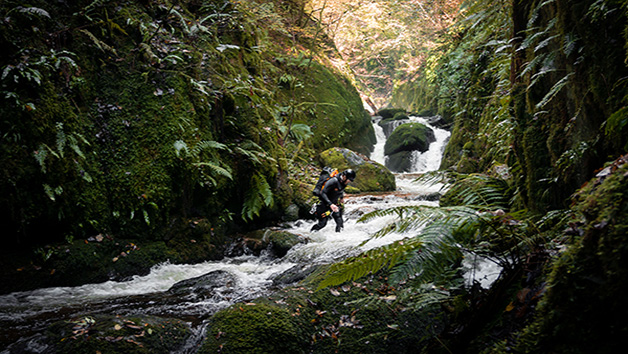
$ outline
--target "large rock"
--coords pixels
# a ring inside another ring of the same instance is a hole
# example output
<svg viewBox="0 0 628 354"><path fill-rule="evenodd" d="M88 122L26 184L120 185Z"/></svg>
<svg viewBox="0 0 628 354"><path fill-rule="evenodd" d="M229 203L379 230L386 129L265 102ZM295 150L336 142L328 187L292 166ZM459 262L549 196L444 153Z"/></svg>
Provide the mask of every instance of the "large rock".
<svg viewBox="0 0 628 354"><path fill-rule="evenodd" d="M413 165L413 151L402 151L397 153L390 155L386 161L386 165L391 171L400 172L411 172Z"/></svg>
<svg viewBox="0 0 628 354"><path fill-rule="evenodd" d="M389 135L384 148L384 153L388 156L386 167L395 172L411 172L413 165L412 157L414 151L424 152L428 150L431 143L436 140L432 129L420 123L405 123L400 125ZM389 123L389 128L396 126L392 123Z"/></svg>
<svg viewBox="0 0 628 354"><path fill-rule="evenodd" d="M330 166L336 168L340 171L350 168L356 172L356 179L349 185L358 189L362 192L387 191L392 191L396 189L395 177L386 167L374 161L363 155L345 148L340 148L336 147L323 151L320 155L320 160L322 165Z"/></svg>
<svg viewBox="0 0 628 354"><path fill-rule="evenodd" d="M296 245L300 243L305 243L309 240L302 236L291 233L286 231L269 229L264 232L263 241L269 244L269 249L278 257L284 257L290 249Z"/></svg>
<svg viewBox="0 0 628 354"><path fill-rule="evenodd" d="M227 252L227 256L234 257L246 254L260 255L262 251L267 250L277 257L284 257L291 248L300 243L306 243L310 240L305 237L275 228L269 228L252 231L240 237L238 241L233 243Z"/></svg>
<svg viewBox="0 0 628 354"><path fill-rule="evenodd" d="M218 312L210 321L205 339L198 351L199 354L214 353L306 353L311 339L305 329L297 325L293 318L295 314L294 310L283 308L274 304L250 303L244 304L238 304Z"/></svg>
<svg viewBox="0 0 628 354"><path fill-rule="evenodd" d="M430 144L436 140L433 130L422 124L418 123L409 123L398 126L387 140L384 149L384 153L389 156L402 151L419 151L424 152L428 150Z"/></svg>
<svg viewBox="0 0 628 354"><path fill-rule="evenodd" d="M227 287L232 287L235 285L236 281L235 277L230 273L222 270L217 270L198 277L187 279L176 283L167 291L170 293L183 296L193 293L207 298L212 297L217 289Z"/></svg>

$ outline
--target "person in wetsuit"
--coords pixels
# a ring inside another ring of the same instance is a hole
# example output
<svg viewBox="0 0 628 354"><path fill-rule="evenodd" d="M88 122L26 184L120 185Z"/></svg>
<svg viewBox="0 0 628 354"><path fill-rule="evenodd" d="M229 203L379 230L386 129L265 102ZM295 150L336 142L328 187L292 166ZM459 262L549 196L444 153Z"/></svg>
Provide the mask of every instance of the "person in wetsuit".
<svg viewBox="0 0 628 354"><path fill-rule="evenodd" d="M354 171L350 169L347 169L336 176L329 179L325 184L321 191L320 197L320 203L316 206L316 210L315 214L318 221L311 229L311 231L317 231L325 227L331 215L336 223L336 232L340 232L343 228L343 223L341 203L344 193L344 189L350 182L354 180L356 175Z"/></svg>

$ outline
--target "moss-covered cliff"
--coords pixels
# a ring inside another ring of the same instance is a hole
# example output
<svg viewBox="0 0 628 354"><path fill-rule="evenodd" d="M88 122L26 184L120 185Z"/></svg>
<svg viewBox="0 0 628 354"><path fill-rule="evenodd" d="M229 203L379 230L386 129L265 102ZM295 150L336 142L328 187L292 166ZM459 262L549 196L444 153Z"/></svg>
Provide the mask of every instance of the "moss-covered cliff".
<svg viewBox="0 0 628 354"><path fill-rule="evenodd" d="M625 87L623 78L627 74L624 32L626 28L625 3L613 1L593 1L556 0L527 2L505 0L495 4L477 0L467 7L467 19L450 29L452 36L446 53L436 52L420 70L415 81L398 85L392 104L416 111L425 110L440 114L456 123L441 167L456 169L460 172L491 172L496 166L507 164L519 184L522 205L532 210L541 211L564 206L569 196L607 160L623 153L626 145L626 111L624 107Z"/></svg>
<svg viewBox="0 0 628 354"><path fill-rule="evenodd" d="M294 2L166 1L119 1L31 2L3 1L0 7L1 81L2 87L0 159L0 221L9 244L27 245L82 238L102 233L137 239L171 240L191 216L207 219L213 231L224 233L242 220L255 224L260 213L273 218L289 203L293 195L287 182L296 163L308 163L318 150L341 145L360 152L369 152L374 141L372 126L354 86L331 66L327 55L335 53L300 6Z"/></svg>

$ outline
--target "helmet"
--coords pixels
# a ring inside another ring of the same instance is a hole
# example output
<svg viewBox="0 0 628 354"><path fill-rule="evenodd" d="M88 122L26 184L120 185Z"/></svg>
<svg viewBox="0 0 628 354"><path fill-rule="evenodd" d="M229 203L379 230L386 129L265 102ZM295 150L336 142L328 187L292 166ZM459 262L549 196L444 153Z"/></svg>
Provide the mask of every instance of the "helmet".
<svg viewBox="0 0 628 354"><path fill-rule="evenodd" d="M343 170L343 174L351 181L353 181L355 179L356 175L355 171L352 170L352 169L348 169L344 171Z"/></svg>

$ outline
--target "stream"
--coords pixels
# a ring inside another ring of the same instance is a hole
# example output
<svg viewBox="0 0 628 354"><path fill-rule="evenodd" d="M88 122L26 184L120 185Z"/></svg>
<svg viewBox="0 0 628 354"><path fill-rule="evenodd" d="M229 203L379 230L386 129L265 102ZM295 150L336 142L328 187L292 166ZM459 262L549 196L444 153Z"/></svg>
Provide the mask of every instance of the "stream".
<svg viewBox="0 0 628 354"><path fill-rule="evenodd" d="M358 218L368 212L400 205L438 205L437 196L441 186L418 186L414 181L417 174L438 169L444 148L449 136L449 131L430 126L435 132L436 139L425 153L418 153L413 157L415 169L411 173L396 174L397 191L367 195L347 196L345 208L345 227L342 233L336 233L333 224L315 233L308 232L314 220L300 220L286 225L285 230L308 237L310 242L293 247L286 256L278 259L264 253L259 256L248 255L191 265L165 263L154 266L148 275L134 277L130 280L122 282L111 281L74 287L43 288L32 291L18 292L0 296L0 343L7 343L37 335L52 323L88 314L149 315L178 318L190 322L198 332L197 337L202 336L203 323L215 312L234 303L249 300L272 292L277 287L272 283L274 277L298 265L330 263L404 238L405 234L392 234L361 244L391 220L384 217L364 223L357 223ZM232 275L235 281L216 288L210 297L178 296L168 291L175 283L215 271L224 271ZM385 164L383 149L385 138L381 127L374 123L378 140L371 157L375 161ZM427 122L422 117L412 117L411 121ZM11 353L8 348L0 353Z"/></svg>

